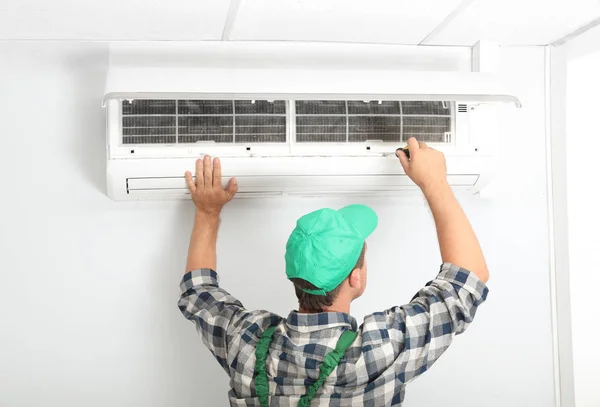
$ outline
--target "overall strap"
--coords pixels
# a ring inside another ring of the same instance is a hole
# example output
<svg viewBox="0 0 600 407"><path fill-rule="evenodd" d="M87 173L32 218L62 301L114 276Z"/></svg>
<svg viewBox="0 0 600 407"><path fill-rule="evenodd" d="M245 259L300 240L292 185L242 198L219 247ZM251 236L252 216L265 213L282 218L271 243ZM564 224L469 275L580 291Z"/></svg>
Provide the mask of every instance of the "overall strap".
<svg viewBox="0 0 600 407"><path fill-rule="evenodd" d="M266 369L266 359L269 347L276 329L276 325L266 329L258 341L255 353L256 357L255 371L258 373L255 382L255 390L260 402L261 407L268 407L269 391L269 387Z"/></svg>
<svg viewBox="0 0 600 407"><path fill-rule="evenodd" d="M326 355L325 359L320 366L320 373L318 379L309 388L306 394L302 396L298 404L298 407L309 407L311 401L314 397L316 393L323 384L328 376L336 369L347 348L349 348L355 339L358 333L350 330L343 333L337 343L335 350Z"/></svg>
<svg viewBox="0 0 600 407"><path fill-rule="evenodd" d="M326 379L337 367L346 350L351 346L358 334L357 332L351 331L345 331L341 336L336 345L335 349L327 355L319 368L320 372L318 379L310 386L306 394L299 400L298 407L309 407L311 401ZM258 341L255 353L256 357L255 371L258 373L255 380L255 390L260 402L261 407L268 407L269 393L268 379L266 369L266 359L269 347L273 337L276 327L274 326L266 329Z"/></svg>

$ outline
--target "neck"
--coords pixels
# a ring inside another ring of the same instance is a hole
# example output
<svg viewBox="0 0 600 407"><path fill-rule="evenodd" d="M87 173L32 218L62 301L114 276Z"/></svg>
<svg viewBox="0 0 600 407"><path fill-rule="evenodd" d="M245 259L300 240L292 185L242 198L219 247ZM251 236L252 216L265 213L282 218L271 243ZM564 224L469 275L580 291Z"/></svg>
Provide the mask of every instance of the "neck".
<svg viewBox="0 0 600 407"><path fill-rule="evenodd" d="M342 304L343 303L335 303L328 307L323 307L322 311L320 312L337 312L341 313L350 314L350 302ZM299 309L299 313L303 313L308 314L318 313L317 311L307 310L301 307Z"/></svg>

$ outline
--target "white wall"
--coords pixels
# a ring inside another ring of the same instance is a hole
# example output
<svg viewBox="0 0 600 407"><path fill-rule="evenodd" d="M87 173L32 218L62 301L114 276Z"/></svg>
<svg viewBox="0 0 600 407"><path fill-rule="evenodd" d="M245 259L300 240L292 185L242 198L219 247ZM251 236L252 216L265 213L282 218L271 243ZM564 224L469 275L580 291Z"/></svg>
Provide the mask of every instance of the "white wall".
<svg viewBox="0 0 600 407"><path fill-rule="evenodd" d="M600 83L597 76L600 71L600 51L597 44L588 44L588 51L595 48L599 51L574 58L568 64L567 99L567 135L566 139L568 222L569 232L569 270L570 274L574 372L576 401L577 407L594 407L600 405L600 394L598 390L598 378L600 378L600 349L597 345L597 339L600 334L598 322L600 315L597 300L596 287L600 286L600 278L597 255L600 248L600 213L598 209L598 153L600 149L600 133L597 126L598 120L598 96L600 92Z"/></svg>
<svg viewBox="0 0 600 407"><path fill-rule="evenodd" d="M22 43L0 42L0 133L3 141L0 157L3 188L0 210L0 406L226 406L227 378L203 346L192 325L180 316L176 304L193 212L190 202L114 203L104 194L104 113L100 107L107 59L107 45L98 43ZM428 373L407 388L406 407L444 405L456 406L554 406L550 306L544 134L544 61L542 48L513 48L505 50L502 75L518 92L524 106L521 110L505 106L501 133L507 142L501 143L502 170L496 181L496 199L466 199L464 205L483 244L492 275L489 300L481 309L473 326ZM297 216L321 206L337 207L352 202L347 199L288 199L234 201L224 211L219 244L219 267L223 286L240 298L249 308L266 308L285 315L295 306L293 291L284 276L284 244ZM417 199L374 199L361 201L374 206L380 217L380 226L370 240L369 261L370 277L368 292L352 308L356 317L407 301L425 283L435 276L440 262L432 221L423 202ZM469 66L468 50L456 49L457 66ZM422 60L423 67L435 68L435 60Z"/></svg>

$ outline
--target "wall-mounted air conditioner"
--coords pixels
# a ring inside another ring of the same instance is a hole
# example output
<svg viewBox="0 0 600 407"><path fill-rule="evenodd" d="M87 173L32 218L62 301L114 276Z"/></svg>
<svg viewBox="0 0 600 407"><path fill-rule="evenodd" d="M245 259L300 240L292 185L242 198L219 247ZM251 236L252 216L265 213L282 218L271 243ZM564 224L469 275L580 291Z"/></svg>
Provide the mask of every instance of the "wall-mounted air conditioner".
<svg viewBox="0 0 600 407"><path fill-rule="evenodd" d="M143 65L118 53L111 56L105 99L107 110L107 179L109 196L116 200L185 198L188 193L183 175L186 170L193 170L195 160L207 153L222 159L224 182L234 175L238 178L239 197L291 194L306 195L352 194L373 195L399 194L418 189L403 172L393 152L413 136L446 153L449 181L454 189L475 193L485 185L494 171L495 153L495 103L519 101L503 89L492 76L480 73L324 70L216 69Z"/></svg>

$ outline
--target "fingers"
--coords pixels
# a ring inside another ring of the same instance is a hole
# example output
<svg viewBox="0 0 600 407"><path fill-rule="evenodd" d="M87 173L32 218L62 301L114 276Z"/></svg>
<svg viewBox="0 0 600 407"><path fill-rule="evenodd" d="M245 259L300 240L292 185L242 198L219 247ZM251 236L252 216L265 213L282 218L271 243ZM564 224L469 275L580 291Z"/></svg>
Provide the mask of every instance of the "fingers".
<svg viewBox="0 0 600 407"><path fill-rule="evenodd" d="M409 163L409 159L406 154L403 150L399 150L396 154L398 157L403 168L405 172L406 174L407 172L409 167L410 161Z"/></svg>
<svg viewBox="0 0 600 407"><path fill-rule="evenodd" d="M238 185L237 180L234 176L234 178L231 178L225 190L226 196L227 196L227 200L230 201L234 196L238 190Z"/></svg>
<svg viewBox="0 0 600 407"><path fill-rule="evenodd" d="M418 142L419 147L422 149L428 148L428 145L424 142Z"/></svg>
<svg viewBox="0 0 600 407"><path fill-rule="evenodd" d="M221 164L219 158L215 158L213 162L213 188L222 188L222 177Z"/></svg>
<svg viewBox="0 0 600 407"><path fill-rule="evenodd" d="M216 158L213 161L210 156L206 155L203 158L196 161L196 181L194 182L191 171L185 171L185 178L187 186L192 194L192 198L198 209L207 210L221 210L224 204L233 199L238 190L237 178L231 178L228 183L225 189L222 188L222 169L220 159Z"/></svg>
<svg viewBox="0 0 600 407"><path fill-rule="evenodd" d="M203 161L199 158L196 162L196 183L197 187L203 187L204 183L204 172Z"/></svg>
<svg viewBox="0 0 600 407"><path fill-rule="evenodd" d="M185 179L187 184L187 186L191 193L194 193L196 190L196 186L193 179L192 174L190 171L186 171L185 175Z"/></svg>
<svg viewBox="0 0 600 407"><path fill-rule="evenodd" d="M207 188L208 187L212 186L213 175L211 158L209 155L205 155L203 161L204 184Z"/></svg>
<svg viewBox="0 0 600 407"><path fill-rule="evenodd" d="M416 138L412 137L408 139L407 143L411 158L415 156L415 154L418 154L418 151L420 147L419 144L419 142L417 142Z"/></svg>

